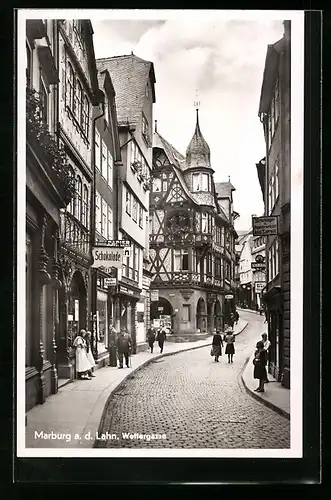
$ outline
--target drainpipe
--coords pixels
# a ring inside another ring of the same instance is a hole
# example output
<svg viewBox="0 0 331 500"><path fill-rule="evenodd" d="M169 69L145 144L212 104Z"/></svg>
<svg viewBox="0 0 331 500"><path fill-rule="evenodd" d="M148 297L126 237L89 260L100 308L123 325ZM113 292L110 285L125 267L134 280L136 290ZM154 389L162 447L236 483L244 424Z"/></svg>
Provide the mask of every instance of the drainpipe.
<svg viewBox="0 0 331 500"><path fill-rule="evenodd" d="M102 105L102 112L96 116L92 118L92 127L91 150L91 165L93 174L92 181L90 212L90 241L91 263L92 265L92 250L95 245L96 218L95 209L96 187L96 177L95 154L95 138L96 120L105 115L105 99L104 94L100 89L98 93L94 98L94 103L92 100L92 105L96 106L100 104ZM98 360L96 319L97 309L97 268L91 268L91 321L92 343L91 347L93 355L97 361Z"/></svg>

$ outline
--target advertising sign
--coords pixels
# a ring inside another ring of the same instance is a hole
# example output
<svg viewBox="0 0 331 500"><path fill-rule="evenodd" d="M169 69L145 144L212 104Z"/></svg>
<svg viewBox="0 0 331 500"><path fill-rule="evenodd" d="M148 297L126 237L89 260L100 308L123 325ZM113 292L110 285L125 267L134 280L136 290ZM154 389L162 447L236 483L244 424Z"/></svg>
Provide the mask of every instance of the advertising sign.
<svg viewBox="0 0 331 500"><path fill-rule="evenodd" d="M150 300L153 301L159 301L159 291L157 290L151 290L150 295Z"/></svg>
<svg viewBox="0 0 331 500"><path fill-rule="evenodd" d="M107 240L107 241L106 245L109 247L121 248L130 247L131 245L130 241L126 240Z"/></svg>
<svg viewBox="0 0 331 500"><path fill-rule="evenodd" d="M257 269L261 270L266 268L265 263L256 262L252 262L251 264L251 268L253 269Z"/></svg>
<svg viewBox="0 0 331 500"><path fill-rule="evenodd" d="M278 235L278 216L264 216L262 217L252 217L253 236L261 236Z"/></svg>
<svg viewBox="0 0 331 500"><path fill-rule="evenodd" d="M106 287L111 286L116 286L117 282L117 278L116 277L113 277L109 278L105 278L104 280L104 284Z"/></svg>
<svg viewBox="0 0 331 500"><path fill-rule="evenodd" d="M123 254L123 248L111 248L106 246L102 247L98 246L92 249L92 254L94 261L91 267L96 268L104 268L105 272L110 273L112 267L118 268L122 268Z"/></svg>
<svg viewBox="0 0 331 500"><path fill-rule="evenodd" d="M255 256L255 261L259 263L263 263L265 261L265 257L263 255L259 254Z"/></svg>
<svg viewBox="0 0 331 500"><path fill-rule="evenodd" d="M233 299L233 295L231 294L227 294L229 295L225 295L225 299L230 299L228 300Z"/></svg>
<svg viewBox="0 0 331 500"><path fill-rule="evenodd" d="M256 282L255 285L255 292L257 293L261 293L261 292L264 288L266 284L265 282Z"/></svg>

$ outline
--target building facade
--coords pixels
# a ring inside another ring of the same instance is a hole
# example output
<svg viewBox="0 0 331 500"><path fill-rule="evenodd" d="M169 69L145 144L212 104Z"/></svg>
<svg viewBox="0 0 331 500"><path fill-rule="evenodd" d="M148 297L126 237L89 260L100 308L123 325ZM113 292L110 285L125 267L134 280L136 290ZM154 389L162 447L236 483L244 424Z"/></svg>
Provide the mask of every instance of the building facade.
<svg viewBox="0 0 331 500"><path fill-rule="evenodd" d="M130 252L123 265L117 272L117 283L114 314L115 325L116 329L125 328L131 335L133 342L133 353L146 348L146 332L149 325L149 318L148 314L150 299L149 285L151 276L148 269L149 257L149 199L152 162L152 135L153 105L155 101L155 77L153 63L132 55L105 58L97 61L99 71L108 70L113 83L116 94L117 115L121 152L123 167L118 169L117 186L117 200L119 211L115 232L117 238L130 242Z"/></svg>
<svg viewBox="0 0 331 500"><path fill-rule="evenodd" d="M232 196L233 186L229 183L219 183L217 193L210 161L210 150L200 130L197 109L197 122L194 134L184 157L155 130L153 140L153 157L152 188L150 200L150 249L151 265L150 270L153 275L151 286L152 299L151 308L151 324L158 323L163 320L170 323L174 337L196 340L202 335L212 332L214 327L222 328L234 305L235 289L234 274L235 252L234 244L236 235L232 222Z"/></svg>
<svg viewBox="0 0 331 500"><path fill-rule="evenodd" d="M284 36L276 43L268 46L262 85L259 110L260 119L263 124L266 147L266 157L258 163L257 168L265 205L265 215L278 216L278 235L268 236L266 240L266 290L264 294L264 300L267 308L269 337L271 342L271 357L270 370L277 380L281 381L285 387L290 387L290 184L290 120L291 112L290 105L291 77L290 73L291 63L291 26L289 21L284 21Z"/></svg>

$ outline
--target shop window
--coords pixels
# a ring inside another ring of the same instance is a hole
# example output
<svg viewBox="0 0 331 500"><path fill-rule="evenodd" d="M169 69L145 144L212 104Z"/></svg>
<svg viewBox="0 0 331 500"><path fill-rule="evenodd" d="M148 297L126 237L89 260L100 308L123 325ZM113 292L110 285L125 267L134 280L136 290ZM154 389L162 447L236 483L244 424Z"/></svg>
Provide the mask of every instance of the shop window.
<svg viewBox="0 0 331 500"><path fill-rule="evenodd" d="M183 321L189 322L190 320L190 305L184 304L183 303L182 309L183 313L182 311L183 316L182 317Z"/></svg>

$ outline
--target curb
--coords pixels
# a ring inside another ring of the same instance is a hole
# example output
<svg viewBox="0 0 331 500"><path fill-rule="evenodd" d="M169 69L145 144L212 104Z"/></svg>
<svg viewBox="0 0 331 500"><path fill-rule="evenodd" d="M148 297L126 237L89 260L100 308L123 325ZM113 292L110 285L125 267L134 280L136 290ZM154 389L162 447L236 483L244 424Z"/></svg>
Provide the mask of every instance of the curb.
<svg viewBox="0 0 331 500"><path fill-rule="evenodd" d="M113 397L114 393L118 391L134 374L148 365L161 358L186 352L209 346L211 345L211 341L203 345L189 347L178 351L159 354L152 358L147 360L132 371L127 375L125 377L118 385L113 388L108 397L104 407L98 428L98 433L101 434L101 429L103 425L106 413L112 397ZM248 321L240 332L236 333L235 336L239 335L245 330L248 325ZM98 443L96 439L93 444L92 448L97 448L96 444Z"/></svg>
<svg viewBox="0 0 331 500"><path fill-rule="evenodd" d="M250 356L245 363L243 370L241 374L241 380L246 391L246 392L256 400L273 410L279 414L290 420L290 414L286 411L269 401L261 397L256 393L250 389L248 387L244 379L244 373L247 367L248 362L251 358L251 356Z"/></svg>

